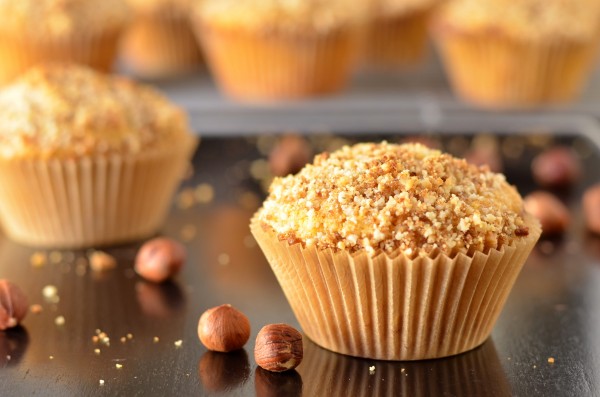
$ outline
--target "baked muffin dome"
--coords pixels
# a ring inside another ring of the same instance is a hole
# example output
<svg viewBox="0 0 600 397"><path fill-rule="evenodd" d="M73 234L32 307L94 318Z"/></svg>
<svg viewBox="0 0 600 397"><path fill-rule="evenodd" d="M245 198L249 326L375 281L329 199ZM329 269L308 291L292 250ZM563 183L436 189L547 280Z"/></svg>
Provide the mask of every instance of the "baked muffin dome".
<svg viewBox="0 0 600 397"><path fill-rule="evenodd" d="M140 85L125 78L101 74L82 66L54 64L32 68L12 84L0 92L0 156L7 158L29 157L34 158L63 157L76 157L117 153L125 155L145 152L157 148L164 150L177 144L190 134L185 113L152 88Z"/></svg>
<svg viewBox="0 0 600 397"><path fill-rule="evenodd" d="M395 145L384 142L380 144L368 143L343 148L330 154L326 153L316 156L314 162L295 175L275 179L270 188L270 194L257 214L258 219L276 232L281 240L287 240L291 243L300 242L307 246L314 245L322 249L346 250L353 252L364 250L371 254L400 250L408 257L429 256L439 252L452 256L460 252L469 253L503 247L528 234L522 215L522 200L515 188L507 183L503 175L490 172L488 168L471 165L465 161L418 144Z"/></svg>
<svg viewBox="0 0 600 397"><path fill-rule="evenodd" d="M62 37L84 32L104 32L111 29L118 30L128 22L130 16L128 7L123 0L0 0L0 14L4 16L0 31L6 30L12 32L19 31L26 35L46 38L49 35L53 37Z"/></svg>

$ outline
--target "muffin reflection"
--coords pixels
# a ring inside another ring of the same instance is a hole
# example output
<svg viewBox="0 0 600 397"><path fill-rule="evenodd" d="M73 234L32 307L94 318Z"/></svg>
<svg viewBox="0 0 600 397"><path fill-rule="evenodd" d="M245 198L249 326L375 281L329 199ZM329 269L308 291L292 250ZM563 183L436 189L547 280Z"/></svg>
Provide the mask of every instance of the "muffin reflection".
<svg viewBox="0 0 600 397"><path fill-rule="evenodd" d="M489 340L480 347L460 355L442 359L408 362L379 361L355 358L338 354L323 349L307 339L304 360L298 370L305 382L305 395L332 395L364 397L379 396L436 396L440 395L477 396L489 395L490 390L494 391L494 395L503 396L511 395L511 390L493 342Z"/></svg>

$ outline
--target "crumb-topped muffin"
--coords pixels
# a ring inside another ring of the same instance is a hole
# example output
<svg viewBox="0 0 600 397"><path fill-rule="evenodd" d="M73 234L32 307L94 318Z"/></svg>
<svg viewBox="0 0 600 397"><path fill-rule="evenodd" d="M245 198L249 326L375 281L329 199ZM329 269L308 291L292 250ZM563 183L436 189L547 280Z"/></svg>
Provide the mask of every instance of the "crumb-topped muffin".
<svg viewBox="0 0 600 397"><path fill-rule="evenodd" d="M448 0L436 13L433 25L433 32L456 90L466 99L479 104L497 107L520 107L572 99L579 91L592 68L600 38L600 2L585 0L525 0L516 2L507 0L478 1L474 0Z"/></svg>
<svg viewBox="0 0 600 397"><path fill-rule="evenodd" d="M335 92L342 88L349 76L358 56L361 24L366 20L367 2L362 0L349 7L345 0L206 0L198 3L195 8L195 25L210 66L218 81L226 92L240 99L288 99Z"/></svg>
<svg viewBox="0 0 600 397"><path fill-rule="evenodd" d="M202 57L199 44L196 39L190 24L189 17L193 1L187 0L127 0L134 14L134 19L128 28L121 45L121 54L127 66L137 75L148 78L167 78L189 73L199 68L202 64Z"/></svg>
<svg viewBox="0 0 600 397"><path fill-rule="evenodd" d="M184 112L151 88L136 84L124 78L104 75L83 67L54 64L33 68L0 93L0 189L2 196L0 211L7 232L17 240L32 244L70 246L103 244L139 238L155 232L165 215L170 198L195 146Z"/></svg>
<svg viewBox="0 0 600 397"><path fill-rule="evenodd" d="M378 67L393 67L410 65L420 62L424 57L427 44L427 28L432 9L441 1L437 0L378 0L374 2L371 20L369 24L365 46L365 60L368 65Z"/></svg>
<svg viewBox="0 0 600 397"><path fill-rule="evenodd" d="M35 64L51 61L72 62L82 63L101 70L109 70L115 58L119 36L129 20L129 10L123 0L0 0L0 14L4 16L0 29L0 82L5 83Z"/></svg>
<svg viewBox="0 0 600 397"><path fill-rule="evenodd" d="M523 211L522 199L515 188L507 183L504 176L419 144L396 145L384 142L361 144L316 156L314 162L295 175L275 179L265 202L252 220L251 229L269 261L305 332L315 342L334 351L371 358L408 360L439 357L459 353L479 345L487 338L520 269L540 234L539 223Z"/></svg>

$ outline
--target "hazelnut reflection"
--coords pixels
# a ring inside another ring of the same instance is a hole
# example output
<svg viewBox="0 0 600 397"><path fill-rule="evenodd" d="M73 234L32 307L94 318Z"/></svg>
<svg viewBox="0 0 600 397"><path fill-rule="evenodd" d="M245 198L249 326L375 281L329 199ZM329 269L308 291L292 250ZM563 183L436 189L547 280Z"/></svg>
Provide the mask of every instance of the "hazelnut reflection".
<svg viewBox="0 0 600 397"><path fill-rule="evenodd" d="M19 363L27 348L29 343L29 336L25 328L18 326L5 331L0 331L0 367L12 366Z"/></svg>
<svg viewBox="0 0 600 397"><path fill-rule="evenodd" d="M198 364L198 374L201 382L205 390L211 392L221 392L231 390L240 386L246 382L250 373L250 367L247 354L245 350L238 350L230 353L224 353L209 351L203 354Z"/></svg>
<svg viewBox="0 0 600 397"><path fill-rule="evenodd" d="M295 370L276 373L265 370L257 366L255 373L255 389L257 397L275 397L279 396L294 397L302 397L303 383L301 375Z"/></svg>
<svg viewBox="0 0 600 397"><path fill-rule="evenodd" d="M184 301L184 296L178 285L170 281L161 284L157 284L144 281L138 281L135 285L135 289L137 300L144 314L154 317L165 318L174 314L183 307Z"/></svg>

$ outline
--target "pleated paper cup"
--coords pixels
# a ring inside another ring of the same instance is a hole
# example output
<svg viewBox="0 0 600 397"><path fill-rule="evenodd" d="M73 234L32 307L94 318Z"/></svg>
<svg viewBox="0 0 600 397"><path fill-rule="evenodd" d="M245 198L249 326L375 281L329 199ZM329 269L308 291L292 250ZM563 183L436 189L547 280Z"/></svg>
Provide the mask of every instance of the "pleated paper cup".
<svg viewBox="0 0 600 397"><path fill-rule="evenodd" d="M495 396L512 396L511 388L492 340L488 340L482 346L462 355L433 361L399 362L365 360L332 353L319 347L309 341L304 344L304 359L298 370L304 380L303 390L306 396L321 396L326 389L331 396L377 397L418 396L489 396L492 389Z"/></svg>
<svg viewBox="0 0 600 397"><path fill-rule="evenodd" d="M365 62L367 66L382 68L409 66L417 64L425 58L428 39L428 21L432 10L426 9L398 15L375 17L369 25L365 42L364 51Z"/></svg>
<svg viewBox="0 0 600 397"><path fill-rule="evenodd" d="M99 33L95 32L82 32L62 38L42 37L32 37L21 33L7 32L0 32L0 84L6 84L23 72L35 65L48 62L69 62L83 64L104 72L110 71L117 56L118 43L121 33L121 29L116 29Z"/></svg>
<svg viewBox="0 0 600 397"><path fill-rule="evenodd" d="M12 239L28 245L61 248L89 247L128 242L148 237L160 228L168 212L172 196L182 177L197 144L196 138L190 137L172 149L125 156L117 155L90 157L78 159L56 159L44 160L28 159L0 160L0 215L5 231Z"/></svg>
<svg viewBox="0 0 600 397"><path fill-rule="evenodd" d="M552 41L540 42L513 39L497 32L485 32L470 34L454 30L449 27L434 28L435 39L455 92L466 101L480 106L492 108L527 108L546 104L563 103L573 100L578 96L593 68L597 52L599 37L587 42L579 42L558 38Z"/></svg>
<svg viewBox="0 0 600 397"><path fill-rule="evenodd" d="M159 13L141 13L136 16L124 36L121 46L122 57L129 68L139 76L147 78L165 78L188 74L200 68L204 64L199 44L190 25L187 15L180 11L169 9Z"/></svg>
<svg viewBox="0 0 600 397"><path fill-rule="evenodd" d="M359 56L361 39L359 28L345 28L327 33L307 32L290 33L278 32L255 32L247 30L213 26L209 23L197 23L197 34L201 42L207 62L221 89L231 97L247 101L265 101L281 99L294 99L331 94L341 91L346 85L355 67Z"/></svg>
<svg viewBox="0 0 600 397"><path fill-rule="evenodd" d="M272 268L305 334L318 345L335 352L367 358L387 360L415 360L437 358L459 354L482 344L489 336L518 274L541 233L540 223L527 214L526 223L529 228L529 235L510 246L487 253L477 252L471 256L460 254L453 258L444 255L411 259L401 254L389 256L383 253L372 257L364 252L353 255L345 251L321 250L279 240L275 232L255 218L251 221L251 230Z"/></svg>

